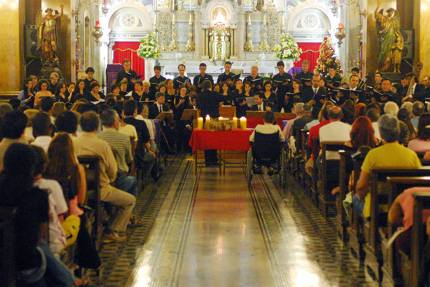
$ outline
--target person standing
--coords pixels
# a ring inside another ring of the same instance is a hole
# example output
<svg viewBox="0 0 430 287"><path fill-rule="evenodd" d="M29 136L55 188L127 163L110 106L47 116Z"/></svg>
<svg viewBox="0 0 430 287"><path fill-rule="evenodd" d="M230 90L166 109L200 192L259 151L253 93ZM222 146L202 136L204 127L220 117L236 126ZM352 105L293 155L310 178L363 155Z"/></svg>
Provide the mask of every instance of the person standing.
<svg viewBox="0 0 430 287"><path fill-rule="evenodd" d="M225 83L229 80L233 81L232 82L237 79L239 75L237 75L231 72L232 63L230 61L226 61L224 65L224 73L223 73L218 76L217 83L221 85Z"/></svg>
<svg viewBox="0 0 430 287"><path fill-rule="evenodd" d="M166 80L166 78L161 75L161 66L157 65L154 68L154 73L155 75L149 79L150 85L150 93L153 97L158 90L159 85L165 82Z"/></svg>
<svg viewBox="0 0 430 287"><path fill-rule="evenodd" d="M213 77L210 75L206 74L207 65L204 63L200 63L199 68L199 75L195 76L193 80L193 84L197 89L197 91L201 91L202 90L201 86L204 81L206 80L210 82L212 87L213 83L214 85Z"/></svg>
<svg viewBox="0 0 430 287"><path fill-rule="evenodd" d="M127 81L127 92L129 92L133 90L133 84L136 80L140 79L139 78L136 72L131 69L131 62L129 59L125 59L123 63L123 69L117 74L116 83L118 84L122 82L125 78Z"/></svg>
<svg viewBox="0 0 430 287"><path fill-rule="evenodd" d="M276 96L276 102L278 103L279 109L283 102L285 94L292 91L292 76L289 74L285 72L285 65L283 61L279 61L277 64L278 72L272 79L273 85L273 89L275 90Z"/></svg>
<svg viewBox="0 0 430 287"><path fill-rule="evenodd" d="M258 66L255 65L251 67L251 74L244 79L243 83L249 83L251 86L253 94L254 93L255 93L262 90L263 86L263 79L258 74Z"/></svg>
<svg viewBox="0 0 430 287"><path fill-rule="evenodd" d="M178 67L178 71L179 75L178 76L174 78L173 82L175 90L178 90L180 87L185 86L188 88L191 86L191 79L186 76L185 75L186 66L183 64L179 64Z"/></svg>

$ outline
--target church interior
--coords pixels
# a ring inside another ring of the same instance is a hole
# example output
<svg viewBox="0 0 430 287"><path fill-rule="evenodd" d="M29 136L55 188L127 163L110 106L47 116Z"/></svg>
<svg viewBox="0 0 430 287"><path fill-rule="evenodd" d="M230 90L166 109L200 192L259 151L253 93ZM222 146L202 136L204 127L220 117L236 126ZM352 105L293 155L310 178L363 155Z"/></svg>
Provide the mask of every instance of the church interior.
<svg viewBox="0 0 430 287"><path fill-rule="evenodd" d="M117 287L175 286L258 287L393 286L430 287L430 61L430 35L430 0L0 0L0 183L0 287L61 287L84 286Z"/></svg>

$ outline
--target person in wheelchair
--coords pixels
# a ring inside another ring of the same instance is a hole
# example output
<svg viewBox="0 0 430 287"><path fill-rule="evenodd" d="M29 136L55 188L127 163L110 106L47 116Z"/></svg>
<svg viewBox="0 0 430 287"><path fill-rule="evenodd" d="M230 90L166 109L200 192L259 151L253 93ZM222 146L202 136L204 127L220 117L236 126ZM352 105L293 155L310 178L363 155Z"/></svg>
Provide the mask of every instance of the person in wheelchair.
<svg viewBox="0 0 430 287"><path fill-rule="evenodd" d="M250 142L252 147L253 165L253 170L255 174L262 174L262 167L265 166L268 168L268 174L271 175L279 172L279 161L282 148L282 144L285 140L284 136L280 128L276 123L274 113L268 110L263 117L264 123L257 125L250 137Z"/></svg>

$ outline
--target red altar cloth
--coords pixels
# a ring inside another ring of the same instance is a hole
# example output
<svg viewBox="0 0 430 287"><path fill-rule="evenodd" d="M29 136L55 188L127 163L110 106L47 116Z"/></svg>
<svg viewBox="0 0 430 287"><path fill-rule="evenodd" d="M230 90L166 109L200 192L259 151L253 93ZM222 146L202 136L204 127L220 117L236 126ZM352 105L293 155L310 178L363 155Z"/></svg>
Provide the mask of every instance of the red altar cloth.
<svg viewBox="0 0 430 287"><path fill-rule="evenodd" d="M212 131L206 130L194 129L190 139L189 144L192 148L193 152L200 150L213 150L236 151L248 151L250 147L249 142L249 138L253 131L254 130L243 130L237 129L230 131Z"/></svg>
<svg viewBox="0 0 430 287"><path fill-rule="evenodd" d="M247 117L247 128L251 129L255 129L255 127L259 124L263 124L263 120L262 118L254 117ZM294 116L289 116L287 117L279 118L276 120L278 125L281 127L282 130L283 126L283 124L282 126L283 120L290 120L296 117Z"/></svg>

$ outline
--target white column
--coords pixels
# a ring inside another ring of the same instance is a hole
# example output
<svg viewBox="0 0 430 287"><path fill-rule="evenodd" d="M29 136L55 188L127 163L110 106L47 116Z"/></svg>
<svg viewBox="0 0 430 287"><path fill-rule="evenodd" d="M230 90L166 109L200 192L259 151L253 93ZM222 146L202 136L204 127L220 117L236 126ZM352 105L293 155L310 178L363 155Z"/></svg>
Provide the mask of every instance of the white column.
<svg viewBox="0 0 430 287"><path fill-rule="evenodd" d="M195 59L200 59L201 55L202 57L204 47L202 45L202 40L203 30L201 26L201 14L200 10L196 10L194 16L195 14L194 23L194 34L195 48L194 55Z"/></svg>

